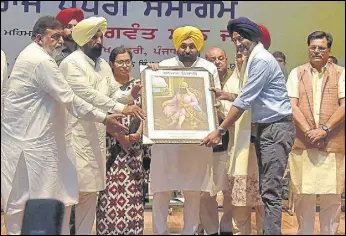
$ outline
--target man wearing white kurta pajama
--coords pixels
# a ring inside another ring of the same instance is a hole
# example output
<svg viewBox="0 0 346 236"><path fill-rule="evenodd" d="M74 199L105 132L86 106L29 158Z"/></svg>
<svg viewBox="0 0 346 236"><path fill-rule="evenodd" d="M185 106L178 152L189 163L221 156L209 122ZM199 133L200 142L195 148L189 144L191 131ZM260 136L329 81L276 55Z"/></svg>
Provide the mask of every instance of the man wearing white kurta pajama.
<svg viewBox="0 0 346 236"><path fill-rule="evenodd" d="M1 125L1 191L4 201L5 221L7 234L20 234L25 204L28 199L54 198L63 202L66 206L62 234L69 234L69 223L70 207L78 202L78 185L75 164L75 157L71 143L71 131L66 121L66 109L74 116L82 119L107 124L108 129L117 124L114 116L108 116L88 103L76 96L65 80L53 58L62 44L62 26L54 17L46 16L40 18L36 23L33 29L34 42L27 46L20 54L17 59L10 77L6 86L6 95L4 99L4 107ZM124 128L116 130L127 132L125 127L117 125Z"/></svg>
<svg viewBox="0 0 346 236"><path fill-rule="evenodd" d="M75 93L84 100L105 112L114 112L127 114L131 115L130 109L141 110L136 106L126 106L118 102L118 100L126 104L132 102L133 98L130 93L123 94L119 93L119 87L116 83L109 64L100 57L102 49L102 41L103 35L107 28L107 23L104 17L91 17L78 23L75 27L72 34L73 39L81 48L71 54L62 61L60 65L60 69L65 78ZM71 118L72 132L72 143L76 156L79 191L79 202L75 207L75 230L77 235L84 234L90 234L95 218L97 198L97 193L105 189L106 185L106 130L104 126L92 121L81 120L76 118Z"/></svg>
<svg viewBox="0 0 346 236"><path fill-rule="evenodd" d="M211 149L190 144L172 145L174 144L158 144L153 146L152 151L151 174L151 186L153 194L153 230L154 234L168 234L167 220L170 197L170 191L175 190L183 190L185 200L184 207L184 228L182 234L189 235L193 235L198 227L201 190L209 194L213 193L213 175L212 171L213 161L213 154ZM165 60L159 63L159 66L165 66L172 67L176 66L183 67L202 67L209 71L213 76L214 81L216 88L221 88L217 69L215 65L202 58L197 55L202 51L204 42L203 36L200 30L194 27L187 26L176 29L173 34L173 42L175 47L178 52L178 56L170 59Z"/></svg>

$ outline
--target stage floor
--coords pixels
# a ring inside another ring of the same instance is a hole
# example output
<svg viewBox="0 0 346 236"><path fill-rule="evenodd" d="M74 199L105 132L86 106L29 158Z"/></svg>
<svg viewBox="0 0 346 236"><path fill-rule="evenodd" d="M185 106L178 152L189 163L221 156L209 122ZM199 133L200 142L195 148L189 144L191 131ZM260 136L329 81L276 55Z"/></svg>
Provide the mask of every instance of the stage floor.
<svg viewBox="0 0 346 236"><path fill-rule="evenodd" d="M172 213L168 217L168 223L171 234L178 234L182 231L183 225L182 206L176 206L172 208ZM291 215L283 210L282 215L282 234L289 235L296 234L297 228L297 222L295 214ZM152 226L152 213L151 209L145 209L145 224L144 235L150 235L153 233ZM342 211L341 216L340 225L338 235L345 235L345 213ZM319 217L317 211L315 219L315 234L320 234L319 225ZM256 234L255 219L255 214L253 211L252 216L252 234ZM2 214L1 221L1 234L4 235L6 234L3 215ZM96 235L96 229L94 224L92 235ZM222 216L222 211L220 211L218 216ZM284 201L284 206L286 203Z"/></svg>

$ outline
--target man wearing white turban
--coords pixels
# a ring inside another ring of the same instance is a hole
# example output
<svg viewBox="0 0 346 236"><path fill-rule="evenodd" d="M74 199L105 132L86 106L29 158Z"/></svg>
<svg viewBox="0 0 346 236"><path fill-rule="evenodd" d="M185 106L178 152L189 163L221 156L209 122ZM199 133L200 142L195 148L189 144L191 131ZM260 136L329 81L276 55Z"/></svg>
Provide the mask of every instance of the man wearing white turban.
<svg viewBox="0 0 346 236"><path fill-rule="evenodd" d="M105 18L101 17L91 17L80 22L74 27L72 34L73 39L81 48L71 54L62 61L60 65L60 69L65 78L75 93L84 100L105 112L116 113L135 116L141 119L145 118L144 114L138 106L132 105L124 105L132 102L134 98L137 98L140 87L138 84L130 93L121 93L118 85L114 79L112 71L107 62L100 57L103 49L103 35L107 28L107 23ZM76 160L79 189L79 202L75 207L75 231L77 235L82 234L90 234L95 218L97 198L97 192L104 190L106 186L106 129L97 123L71 118L72 134L72 141L73 148L76 154Z"/></svg>
<svg viewBox="0 0 346 236"><path fill-rule="evenodd" d="M184 197L185 201L184 206L184 228L182 234L187 235L193 235L197 230L199 222L200 202L201 193L214 195L213 176L212 170L213 160L213 154L212 149L189 144L155 144L152 149L151 176L151 185L153 196L153 230L154 234L168 234L167 220L170 197L169 192L173 190L183 190ZM172 67L203 67L213 75L214 83L217 88L221 88L220 82L216 65L198 56L203 51L204 39L202 32L198 28L190 26L184 26L176 29L173 34L173 44L177 51L177 56L163 61L158 64L160 65L152 64L147 65L154 70L159 66Z"/></svg>

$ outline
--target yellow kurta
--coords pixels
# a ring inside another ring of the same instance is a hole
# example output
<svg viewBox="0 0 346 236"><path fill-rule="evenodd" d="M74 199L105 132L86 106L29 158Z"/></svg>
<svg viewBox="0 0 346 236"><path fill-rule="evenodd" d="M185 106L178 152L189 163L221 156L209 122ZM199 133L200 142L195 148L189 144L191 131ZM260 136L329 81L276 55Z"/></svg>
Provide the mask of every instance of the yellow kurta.
<svg viewBox="0 0 346 236"><path fill-rule="evenodd" d="M318 150L319 149L309 149L305 150L299 149L291 150L289 161L291 180L294 193L301 194L340 194L344 191L345 185L345 153L330 153ZM322 85L325 68L320 74L314 69L312 69L311 74L313 91L314 107L314 118L317 124L319 123L320 109L322 94ZM287 82L288 96L294 98L299 98L299 83L297 70L295 67L290 74ZM340 99L345 97L345 72L344 70L339 79L338 88L338 97Z"/></svg>

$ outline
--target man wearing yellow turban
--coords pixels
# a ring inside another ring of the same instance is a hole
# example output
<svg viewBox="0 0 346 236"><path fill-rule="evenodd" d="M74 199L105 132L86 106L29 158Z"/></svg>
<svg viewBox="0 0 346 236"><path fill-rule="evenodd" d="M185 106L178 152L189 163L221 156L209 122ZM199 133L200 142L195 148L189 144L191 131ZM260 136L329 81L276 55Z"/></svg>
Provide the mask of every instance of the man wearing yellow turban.
<svg viewBox="0 0 346 236"><path fill-rule="evenodd" d="M103 35L107 29L107 23L105 18L101 17L91 17L78 23L74 28L71 35L80 48L61 61L60 69L65 78L75 93L82 99L107 113L121 113L125 115L137 116L140 120L145 118L141 109L137 106L133 105L129 106L125 105L133 102L137 97L140 86L135 86L131 93L125 92L119 92L119 86L114 79L110 65L104 59L100 58L103 47ZM76 118L72 118L72 144L76 157L76 162L78 178L79 194L79 202L75 207L75 218L76 234L90 235L95 218L97 199L97 193L105 189L106 185L106 131L105 127L94 122L81 120Z"/></svg>
<svg viewBox="0 0 346 236"><path fill-rule="evenodd" d="M158 144L153 146L152 150L151 175L151 190L153 194L153 230L154 234L168 234L167 220L170 197L169 192L173 190L183 190L185 202L184 207L184 228L182 234L189 235L193 235L197 230L199 221L200 197L202 192L213 195L214 191L212 168L213 162L213 154L212 149L195 145L181 144ZM215 65L199 56L203 49L204 43L204 38L202 33L198 28L191 26L184 26L176 29L173 33L173 44L177 51L177 56L163 61L158 64L148 64L154 70L160 66L171 67L202 67L209 71L213 76L214 83L216 87L221 88L220 82L217 69Z"/></svg>

